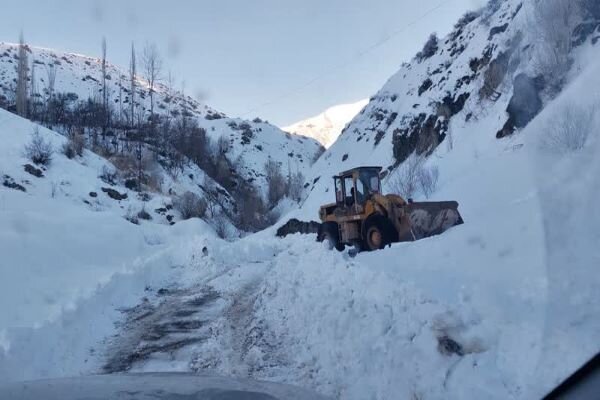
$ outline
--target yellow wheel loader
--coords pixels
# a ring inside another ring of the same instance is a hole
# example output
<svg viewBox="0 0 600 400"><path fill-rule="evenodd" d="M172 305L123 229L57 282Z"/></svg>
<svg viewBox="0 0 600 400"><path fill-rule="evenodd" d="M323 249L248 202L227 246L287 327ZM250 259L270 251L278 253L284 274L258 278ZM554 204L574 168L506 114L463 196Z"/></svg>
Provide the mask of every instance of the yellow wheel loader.
<svg viewBox="0 0 600 400"><path fill-rule="evenodd" d="M321 206L319 212L321 224L318 231L318 241L328 243L330 247L342 251L346 245L355 246L360 250L369 251L380 249L395 242L412 241L442 233L451 227L463 223L456 201L430 202L421 202L405 201L401 196L393 194L382 195L380 177L381 167L359 167L341 173L333 177L335 190L336 202Z"/></svg>

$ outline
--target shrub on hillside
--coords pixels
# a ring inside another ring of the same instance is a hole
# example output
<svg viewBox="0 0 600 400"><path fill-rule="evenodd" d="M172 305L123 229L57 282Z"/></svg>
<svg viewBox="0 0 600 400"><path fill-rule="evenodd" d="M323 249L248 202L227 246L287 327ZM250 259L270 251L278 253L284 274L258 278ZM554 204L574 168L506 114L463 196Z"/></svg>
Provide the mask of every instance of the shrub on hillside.
<svg viewBox="0 0 600 400"><path fill-rule="evenodd" d="M300 171L289 175L287 185L287 194L289 198L297 202L300 202L302 198L303 190L305 179L302 173Z"/></svg>
<svg viewBox="0 0 600 400"><path fill-rule="evenodd" d="M137 213L137 217L140 219L145 220L152 220L152 218L150 214L146 211L145 207L144 207Z"/></svg>
<svg viewBox="0 0 600 400"><path fill-rule="evenodd" d="M285 178L282 176L280 165L270 159L265 163L264 170L268 186L267 197L270 206L275 206L285 195L287 190Z"/></svg>
<svg viewBox="0 0 600 400"><path fill-rule="evenodd" d="M420 62L433 56L437 52L438 48L438 38L436 33L432 33L425 44L422 50L416 54L416 59Z"/></svg>
<svg viewBox="0 0 600 400"><path fill-rule="evenodd" d="M218 236L223 239L226 238L228 226L227 225L227 218L222 214L218 214L212 218L213 226Z"/></svg>
<svg viewBox="0 0 600 400"><path fill-rule="evenodd" d="M414 197L420 191L427 199L436 191L439 178L439 170L436 166L430 167L424 166L425 158L413 154L404 162L390 178L389 187L392 192L401 196L407 200Z"/></svg>
<svg viewBox="0 0 600 400"><path fill-rule="evenodd" d="M542 144L547 148L559 152L570 152L582 149L585 145L588 138L595 128L594 122L595 116L593 107L585 108L572 104L568 104L551 118L547 125L547 130L542 138Z"/></svg>
<svg viewBox="0 0 600 400"><path fill-rule="evenodd" d="M267 210L262 198L250 184L244 184L242 188L235 193L237 209L237 226L243 230L250 232L253 231L257 231L266 228L269 222L266 218Z"/></svg>
<svg viewBox="0 0 600 400"><path fill-rule="evenodd" d="M487 4L483 9L482 14L482 21L485 26L489 25L491 16L493 16L501 7L505 2L507 0L489 0Z"/></svg>
<svg viewBox="0 0 600 400"><path fill-rule="evenodd" d="M25 147L25 156L35 164L40 165L47 166L51 163L54 150L50 142L45 140L40 133L38 128L36 127L33 132L31 140Z"/></svg>
<svg viewBox="0 0 600 400"><path fill-rule="evenodd" d="M82 156L84 148L85 142L84 136L73 132L68 135L68 141L63 144L62 149L63 154L68 158L72 159L76 156Z"/></svg>
<svg viewBox="0 0 600 400"><path fill-rule="evenodd" d="M463 28L470 23L480 16L480 13L475 11L467 11L458 21L454 26L454 29L459 30Z"/></svg>
<svg viewBox="0 0 600 400"><path fill-rule="evenodd" d="M133 213L131 206L129 206L126 214L124 217L126 220L136 225L139 225L139 220L137 215Z"/></svg>
<svg viewBox="0 0 600 400"><path fill-rule="evenodd" d="M110 185L116 185L117 181L117 175L118 175L116 170L106 165L103 165L99 178L104 182Z"/></svg>
<svg viewBox="0 0 600 400"><path fill-rule="evenodd" d="M175 197L173 201L174 208L179 211L183 219L197 218L201 218L205 216L207 207L205 200L201 198L196 194L187 190L183 195Z"/></svg>

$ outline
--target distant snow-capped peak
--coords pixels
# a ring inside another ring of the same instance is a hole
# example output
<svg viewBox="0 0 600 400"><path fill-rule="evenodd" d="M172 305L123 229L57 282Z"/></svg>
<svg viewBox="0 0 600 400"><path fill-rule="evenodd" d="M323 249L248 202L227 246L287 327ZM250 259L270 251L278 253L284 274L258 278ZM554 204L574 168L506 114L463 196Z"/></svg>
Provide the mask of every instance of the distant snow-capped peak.
<svg viewBox="0 0 600 400"><path fill-rule="evenodd" d="M281 128L285 131L292 133L310 137L320 142L324 147L329 148L336 140L344 128L368 103L368 98L355 103L338 105L327 109L322 113L318 115L293 124L287 127Z"/></svg>

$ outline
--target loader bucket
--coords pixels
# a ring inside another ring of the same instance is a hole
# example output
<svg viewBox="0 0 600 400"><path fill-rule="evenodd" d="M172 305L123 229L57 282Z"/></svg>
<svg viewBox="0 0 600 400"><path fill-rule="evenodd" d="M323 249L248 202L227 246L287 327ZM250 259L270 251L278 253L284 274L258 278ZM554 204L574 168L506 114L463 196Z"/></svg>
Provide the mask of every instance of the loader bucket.
<svg viewBox="0 0 600 400"><path fill-rule="evenodd" d="M414 202L406 204L406 210L410 223L412 240L416 240L439 234L454 226L462 224L463 220L458 210L458 202L454 201L444 201L440 202Z"/></svg>

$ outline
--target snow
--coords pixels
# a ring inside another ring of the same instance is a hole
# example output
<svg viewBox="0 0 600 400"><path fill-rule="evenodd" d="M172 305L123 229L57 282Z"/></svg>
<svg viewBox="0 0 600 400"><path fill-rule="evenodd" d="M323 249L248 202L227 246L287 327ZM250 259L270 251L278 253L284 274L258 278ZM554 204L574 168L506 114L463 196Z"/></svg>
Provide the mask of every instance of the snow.
<svg viewBox="0 0 600 400"><path fill-rule="evenodd" d="M329 108L320 114L295 123L289 126L281 128L285 131L313 138L323 145L325 148L329 148L337 139L347 124L368 104L368 100L366 99L354 103L337 105Z"/></svg>
<svg viewBox="0 0 600 400"><path fill-rule="evenodd" d="M396 132L409 127L410 121L421 114L438 117L438 105L448 94L454 99L465 93L469 95L463 109L451 118L447 138L440 146L447 150L451 149L460 136L471 133L469 138L479 141L483 140L478 132L498 131L506 121L505 110L511 95L512 83L506 82L500 86L502 96L495 102L485 99L481 100L478 93L484 82L483 71L473 72L469 66L472 59L481 59L488 49L492 49L492 60L508 48L510 35L528 22L525 11L521 10L511 19L520 2L504 1L499 11L491 17L488 26L478 19L466 25L455 39L451 40L454 32L439 41L439 51L431 57L421 62L414 60L402 66L371 99L361 112L348 125L337 141L317 161L307 176L307 182L312 183L300 217L315 219L317 210L323 199L333 199L333 194L329 190L332 176L344 170L363 165L380 165L386 170L392 170L397 166L393 154L393 139ZM511 26L506 32L493 36L491 41L487 41L491 28L508 22ZM419 95L419 89L427 79L432 79L432 87ZM469 158L456 167L466 168L473 154L469 154ZM486 146L495 142L487 135L487 140L479 145ZM485 151L485 147L479 148L474 146L467 151ZM471 124L465 122L469 113ZM441 174L453 174L442 169ZM430 163L435 163L435 155ZM463 51L456 51L464 46ZM466 76L469 80L463 82Z"/></svg>
<svg viewBox="0 0 600 400"><path fill-rule="evenodd" d="M600 214L595 210L600 193L600 115L594 115L593 127L583 149L571 151L543 146L547 132L566 106L597 109L600 99L590 88L600 86L598 50L589 44L578 50L576 66L565 89L525 129L499 141L494 135L504 122L512 84L504 82L498 101L479 100L475 94L450 122L450 135L425 162L440 169L440 183L432 199L457 200L465 223L441 235L410 243L398 243L381 251L357 254L331 251L315 241L314 235L291 235L282 239L273 237L276 226L235 241L220 240L203 221L179 222L172 227L154 222L137 226L124 222L122 206L104 200L99 212L81 203L82 195L101 186L96 173L104 161L88 153L82 161L57 158L41 181L24 174L21 150L32 125L0 110L1 136L0 174L9 173L18 182L28 178L27 194L0 187L0 227L0 255L0 301L8 305L0 315L0 382L127 370L135 372L198 372L295 384L334 398L357 399L421 398L426 399L465 398L514 399L540 398L597 352L600 333L599 266ZM301 208L282 217L316 221L318 206L333 200L330 175L359 164L393 164L391 135L385 136L377 147L363 133L374 124L370 116L379 108L404 114L430 111L428 102L444 95L447 86L432 89L425 100L414 92L428 73L428 69L445 61L439 54L423 64L404 66L310 170L315 182ZM489 28L474 21L463 34L471 40L463 53L452 59L449 88L464 74L469 60L483 52ZM56 199L49 196L52 180L60 182L65 175L70 183ZM503 9L491 20L492 27L511 12ZM476 93L482 83L478 77L465 88ZM43 129L44 135L59 143L63 138ZM506 37L501 34L494 37L501 48ZM291 205L282 203L276 211L285 212ZM396 120L388 127L392 131L402 124ZM524 21L516 17L514 30ZM504 8L518 3L507 1Z"/></svg>
<svg viewBox="0 0 600 400"><path fill-rule="evenodd" d="M137 199L136 194L122 187L108 185L97 178L103 168L114 168L109 162L87 151L82 158L69 160L59 152L64 137L0 109L0 139L2 143L0 150L0 178L6 175L25 187L26 192L0 186L0 225L4 227L0 232L0 300L4 310L0 315L0 329L3 347L11 347L5 329L10 328L27 328L39 326L56 319L66 310L74 308L78 301L94 292L98 286L107 283L114 274L133 270L142 263L143 255L153 253L165 239L161 237L166 229L167 220L153 210L171 202L169 198L155 193L147 203ZM23 165L29 162L24 156L24 149L34 129L38 129L43 138L51 142L55 152L52 163L40 179L23 171ZM123 218L146 207L154 220L137 226ZM126 200L114 201L101 191L106 186L129 195ZM189 188L191 184L168 182L164 185L177 191ZM213 229L203 224L200 229L208 231ZM193 170L201 178L201 171ZM97 193L96 197L90 197L91 192Z"/></svg>
<svg viewBox="0 0 600 400"><path fill-rule="evenodd" d="M108 356L103 350L120 343L111 322L123 320L116 308L132 307L143 296L160 305L157 288L211 288L219 294L219 301L201 312L206 325L189 334L208 333L207 339L166 354L158 353L133 365L133 371L189 371L200 365L210 365L209 370L222 375L263 379L308 387L335 398L474 398L523 399L540 397L598 349L594 339L600 331L597 296L598 278L594 271L598 256L594 249L598 242L597 217L592 208L599 189L597 178L600 166L595 159L600 142L596 131L582 152L554 155L539 145L549 118L567 103L596 104L593 95L582 97L582 88L597 81L594 63L524 131L511 138L498 141L489 133L499 121L495 109L457 133L452 151L442 145L430 159L441 167L441 182L436 197L458 199L465 224L436 237L412 243L400 243L382 251L355 256L330 251L315 242L313 236L292 235L284 239L273 239L273 228L231 243L220 240L209 233L191 237L190 233L202 230L177 223L171 232L156 232L155 242L162 243L133 269L117 275L55 321L33 330L9 330L4 336L11 344L1 363L5 380L74 375L99 371ZM438 349L438 339L447 335L462 346L463 355L443 355ZM566 212L564 204L581 205L575 212Z"/></svg>
<svg viewBox="0 0 600 400"><path fill-rule="evenodd" d="M259 190L265 186L263 170L267 160L272 159L286 169L289 163L291 169L305 174L322 146L315 140L301 135L288 134L267 122L249 121L230 117L160 82L156 87L155 102L155 112L160 115L185 113L191 115L206 132L207 136L215 143L222 137L229 139L230 151L227 155L241 177L255 185ZM35 65L35 77L39 99L46 99L49 93L47 71L52 69L56 71L54 93L72 93L79 100L93 99L101 95L101 59L61 51L28 46L29 61ZM128 114L130 99L128 93L130 86L128 72L108 62L107 69L107 84L110 102L113 106L115 114ZM14 98L14 87L16 80L16 59L18 52L18 44L0 42L0 102L5 97L9 99ZM138 77L136 83L136 109L145 111L147 116L150 110L150 97L148 93L148 84L142 77ZM245 140L242 134L245 130L251 133Z"/></svg>

